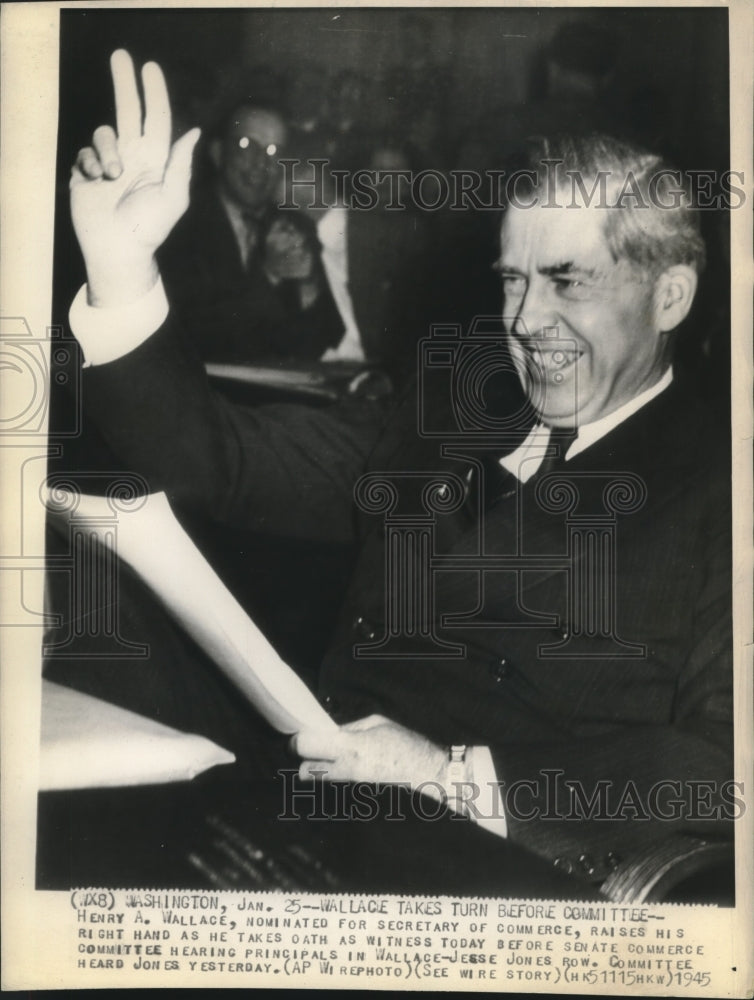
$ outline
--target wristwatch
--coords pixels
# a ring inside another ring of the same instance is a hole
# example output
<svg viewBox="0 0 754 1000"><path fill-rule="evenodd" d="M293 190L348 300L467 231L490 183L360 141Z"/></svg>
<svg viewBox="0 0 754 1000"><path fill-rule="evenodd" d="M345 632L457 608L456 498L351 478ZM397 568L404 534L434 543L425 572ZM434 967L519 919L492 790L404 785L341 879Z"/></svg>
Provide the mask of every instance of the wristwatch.
<svg viewBox="0 0 754 1000"><path fill-rule="evenodd" d="M467 780L466 769L466 761L467 749L466 745L450 745L448 749L448 762L446 784L446 794L448 807L459 813L466 814L467 810L462 791Z"/></svg>

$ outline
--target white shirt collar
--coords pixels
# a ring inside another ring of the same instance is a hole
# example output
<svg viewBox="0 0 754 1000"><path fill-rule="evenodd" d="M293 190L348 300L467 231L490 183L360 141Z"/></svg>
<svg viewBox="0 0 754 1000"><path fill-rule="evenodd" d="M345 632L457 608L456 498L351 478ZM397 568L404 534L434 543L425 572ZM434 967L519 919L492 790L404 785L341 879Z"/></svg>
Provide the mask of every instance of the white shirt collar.
<svg viewBox="0 0 754 1000"><path fill-rule="evenodd" d="M570 446L565 456L567 462L603 437L665 390L673 380L672 365L665 372L658 382L604 417L579 427L577 436ZM514 451L500 460L500 464L524 483L535 474L545 456L550 439L550 428L542 424L537 424L532 429L524 442Z"/></svg>
<svg viewBox="0 0 754 1000"><path fill-rule="evenodd" d="M320 360L326 361L349 360L365 360L365 355L349 289L348 246L348 210L343 204L334 204L317 222L317 232L322 247L321 259L332 294L345 327L345 333L337 347L328 349Z"/></svg>

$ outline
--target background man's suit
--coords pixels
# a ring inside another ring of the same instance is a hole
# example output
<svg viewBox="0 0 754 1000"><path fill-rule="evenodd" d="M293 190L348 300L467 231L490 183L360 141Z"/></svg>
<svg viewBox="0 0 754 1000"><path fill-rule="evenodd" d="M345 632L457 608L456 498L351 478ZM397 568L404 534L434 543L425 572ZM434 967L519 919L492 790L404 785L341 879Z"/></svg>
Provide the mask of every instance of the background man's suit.
<svg viewBox="0 0 754 1000"><path fill-rule="evenodd" d="M557 470L578 483L587 508L601 505L605 481L629 472L646 486L646 498L633 511L617 515L615 633L625 642L646 647L646 656L616 660L596 637L577 659L548 659L537 647L556 643L572 630L564 569L534 568L521 575L518 596L511 572L489 573L486 586L486 627L438 627L438 636L467 647L462 659L354 659L353 645L383 635L385 616L383 517L354 514L353 485L362 472L443 472L465 478L470 463L441 457L439 444L418 437L416 399L410 395L390 415L346 403L348 413L283 406L242 412L209 395L201 373L181 358L179 336L169 323L120 361L86 370L85 403L125 465L146 475L152 489L165 489L176 504L201 509L226 523L339 541L359 533L359 557L338 628L320 673L320 696L339 722L377 711L444 744L459 742L491 746L499 781L542 781L542 770L559 770L590 798L599 779L610 780L609 800L615 808L632 781L646 808L646 793L655 782L694 779L722 783L731 777L730 495L729 454L725 428L718 429L679 380L604 437ZM527 822L508 816L509 837L571 870L601 881L612 864L679 827L719 832L720 823L538 819ZM487 552L510 553L518 537L529 555L565 556L568 544L564 516L545 513L535 497L536 476L514 498L502 499L486 512ZM473 612L479 601L479 582L471 572L450 570L437 573L436 616ZM438 520L439 552L475 553L479 526L467 506ZM537 628L503 627L495 623L515 621L522 611L550 616ZM521 808L549 807L534 794L521 796ZM522 533L512 530L511 502L522 510Z"/></svg>
<svg viewBox="0 0 754 1000"><path fill-rule="evenodd" d="M285 281L275 286L264 273L262 256L264 236L274 215L274 209L260 217L258 228L258 241L245 268L229 219L215 192L207 191L194 199L189 210L179 222L160 252L160 263L169 295L204 361L247 363L285 358L317 360L326 349L337 345L343 333L343 325L317 257L316 268L320 271L321 291L313 306L301 309L293 282ZM317 246L316 232L304 214L296 212L296 221L307 233L312 246Z"/></svg>

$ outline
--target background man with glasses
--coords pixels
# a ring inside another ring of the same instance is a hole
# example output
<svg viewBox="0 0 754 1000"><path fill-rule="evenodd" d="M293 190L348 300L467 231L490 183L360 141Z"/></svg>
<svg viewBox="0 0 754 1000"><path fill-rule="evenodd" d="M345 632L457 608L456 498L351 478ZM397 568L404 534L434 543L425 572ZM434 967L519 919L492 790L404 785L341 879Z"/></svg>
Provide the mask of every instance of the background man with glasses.
<svg viewBox="0 0 754 1000"><path fill-rule="evenodd" d="M282 359L315 360L341 339L343 327L321 264L319 244L314 226L303 212L277 210L282 199L280 157L285 155L288 131L282 116L275 110L242 103L232 109L206 147L213 174L198 186L190 208L161 250L160 265L170 297L204 361L238 363L268 362Z"/></svg>

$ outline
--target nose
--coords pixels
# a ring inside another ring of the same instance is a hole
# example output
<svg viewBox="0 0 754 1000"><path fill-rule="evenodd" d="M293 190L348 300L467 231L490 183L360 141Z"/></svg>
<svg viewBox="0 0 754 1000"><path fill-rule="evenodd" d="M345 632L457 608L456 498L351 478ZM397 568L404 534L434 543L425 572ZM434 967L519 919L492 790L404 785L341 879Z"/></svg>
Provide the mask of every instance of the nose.
<svg viewBox="0 0 754 1000"><path fill-rule="evenodd" d="M537 339L557 336L557 317L548 293L546 282L535 279L529 281L525 290L520 298L514 324L514 334L523 339L535 338Z"/></svg>
<svg viewBox="0 0 754 1000"><path fill-rule="evenodd" d="M241 152L241 158L248 168L261 171L266 169L268 162L268 158L264 151L253 147L249 147Z"/></svg>
<svg viewBox="0 0 754 1000"><path fill-rule="evenodd" d="M234 146L234 152L237 158L240 162L244 163L247 168L262 169L266 168L273 158L268 153L266 147L258 140L244 135Z"/></svg>

